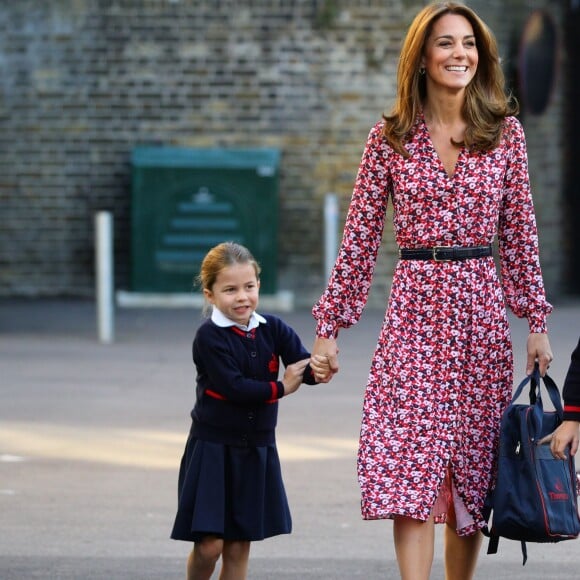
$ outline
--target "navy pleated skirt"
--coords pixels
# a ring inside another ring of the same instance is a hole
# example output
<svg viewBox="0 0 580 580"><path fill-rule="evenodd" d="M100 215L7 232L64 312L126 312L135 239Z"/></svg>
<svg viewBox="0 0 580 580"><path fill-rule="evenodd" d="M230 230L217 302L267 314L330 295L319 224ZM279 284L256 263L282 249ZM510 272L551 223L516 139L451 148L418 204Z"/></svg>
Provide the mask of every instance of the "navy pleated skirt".
<svg viewBox="0 0 580 580"><path fill-rule="evenodd" d="M275 445L259 447L238 447L200 440L189 436L181 462L178 483L178 508L171 536L174 540L199 541L209 534L228 540L256 541L276 535L290 533L292 525L288 503L282 479L279 457Z"/></svg>

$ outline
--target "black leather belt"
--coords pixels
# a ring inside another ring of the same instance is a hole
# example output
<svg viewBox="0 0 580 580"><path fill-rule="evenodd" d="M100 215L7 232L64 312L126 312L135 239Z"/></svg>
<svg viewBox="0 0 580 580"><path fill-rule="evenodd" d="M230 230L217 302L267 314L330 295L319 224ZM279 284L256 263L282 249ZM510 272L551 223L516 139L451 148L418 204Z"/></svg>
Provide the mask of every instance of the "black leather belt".
<svg viewBox="0 0 580 580"><path fill-rule="evenodd" d="M452 261L493 256L493 252L491 244L484 246L461 247L443 246L436 246L432 248L409 249L399 248L399 258L405 260L423 260L446 261Z"/></svg>

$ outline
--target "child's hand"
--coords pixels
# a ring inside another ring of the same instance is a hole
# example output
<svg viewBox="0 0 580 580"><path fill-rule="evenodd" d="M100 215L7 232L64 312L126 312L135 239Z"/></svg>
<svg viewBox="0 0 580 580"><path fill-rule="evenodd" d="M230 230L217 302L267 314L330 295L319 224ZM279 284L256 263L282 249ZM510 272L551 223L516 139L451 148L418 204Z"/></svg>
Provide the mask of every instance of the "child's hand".
<svg viewBox="0 0 580 580"><path fill-rule="evenodd" d="M331 372L329 358L325 355L317 354L311 356L310 363L313 372L315 377L318 382L326 382L323 380L327 377L331 376Z"/></svg>
<svg viewBox="0 0 580 580"><path fill-rule="evenodd" d="M557 459L566 459L566 450L569 444L571 448L570 453L575 456L579 446L579 434L580 422L567 420L562 423L554 432L546 436L539 441L539 444L550 443L552 455Z"/></svg>
<svg viewBox="0 0 580 580"><path fill-rule="evenodd" d="M318 383L328 383L339 370L338 359L338 347L335 338L329 338L317 337L312 348L310 362L315 378Z"/></svg>
<svg viewBox="0 0 580 580"><path fill-rule="evenodd" d="M286 367L282 381L284 385L284 394L285 396L295 392L302 383L304 371L310 359L304 359Z"/></svg>
<svg viewBox="0 0 580 580"><path fill-rule="evenodd" d="M328 382L334 373L332 371L329 358L327 355L317 354L311 355L310 364L317 382Z"/></svg>

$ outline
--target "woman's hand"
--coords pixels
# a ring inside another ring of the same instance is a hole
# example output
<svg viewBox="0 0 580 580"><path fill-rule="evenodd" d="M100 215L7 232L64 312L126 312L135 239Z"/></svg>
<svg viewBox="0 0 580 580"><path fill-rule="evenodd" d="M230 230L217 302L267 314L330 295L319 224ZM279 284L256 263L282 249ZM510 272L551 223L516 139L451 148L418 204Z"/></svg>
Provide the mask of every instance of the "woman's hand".
<svg viewBox="0 0 580 580"><path fill-rule="evenodd" d="M338 347L335 339L331 339L316 337L312 350L310 364L317 382L327 383L332 379L333 375L337 373L339 369L338 360Z"/></svg>
<svg viewBox="0 0 580 580"><path fill-rule="evenodd" d="M557 459L567 459L565 451L568 445L570 445L570 451L572 455L575 455L578 449L580 439L579 438L580 422L567 420L562 422L562 424L551 434L543 438L538 442L541 444L546 443L550 443L550 449L553 455Z"/></svg>
<svg viewBox="0 0 580 580"><path fill-rule="evenodd" d="M527 342L527 355L526 374L530 375L533 371L535 363L538 362L540 375L543 376L545 375L549 366L553 359L553 356L548 337L548 335L543 333L530 333Z"/></svg>

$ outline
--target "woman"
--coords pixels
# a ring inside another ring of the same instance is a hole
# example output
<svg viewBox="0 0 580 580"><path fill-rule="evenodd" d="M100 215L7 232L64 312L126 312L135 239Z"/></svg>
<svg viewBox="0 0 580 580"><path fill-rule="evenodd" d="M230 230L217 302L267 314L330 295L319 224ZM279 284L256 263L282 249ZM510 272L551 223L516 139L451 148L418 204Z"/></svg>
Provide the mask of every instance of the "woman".
<svg viewBox="0 0 580 580"><path fill-rule="evenodd" d="M434 549L434 523L445 523L446 580L466 580L473 577L481 539L483 501L493 481L500 415L509 402L513 383L513 359L505 302L517 316L528 318L527 373L537 360L543 375L552 357L545 323L552 306L546 301L538 255L537 233L530 191L524 132L515 117L516 106L506 95L495 39L481 19L465 5L448 2L426 6L415 18L404 41L398 68L398 92L393 111L370 130L357 177L339 252L327 289L312 310L318 326L312 354L329 356L331 372L311 360L318 380L329 380L338 369L336 338L339 330L357 323L366 302L383 230L388 197L393 204L394 230L400 252L386 315L372 363L364 401L358 460L358 471L364 519L394 519L395 550L403 580L429 579ZM500 283L491 251L495 236L499 239Z"/></svg>

